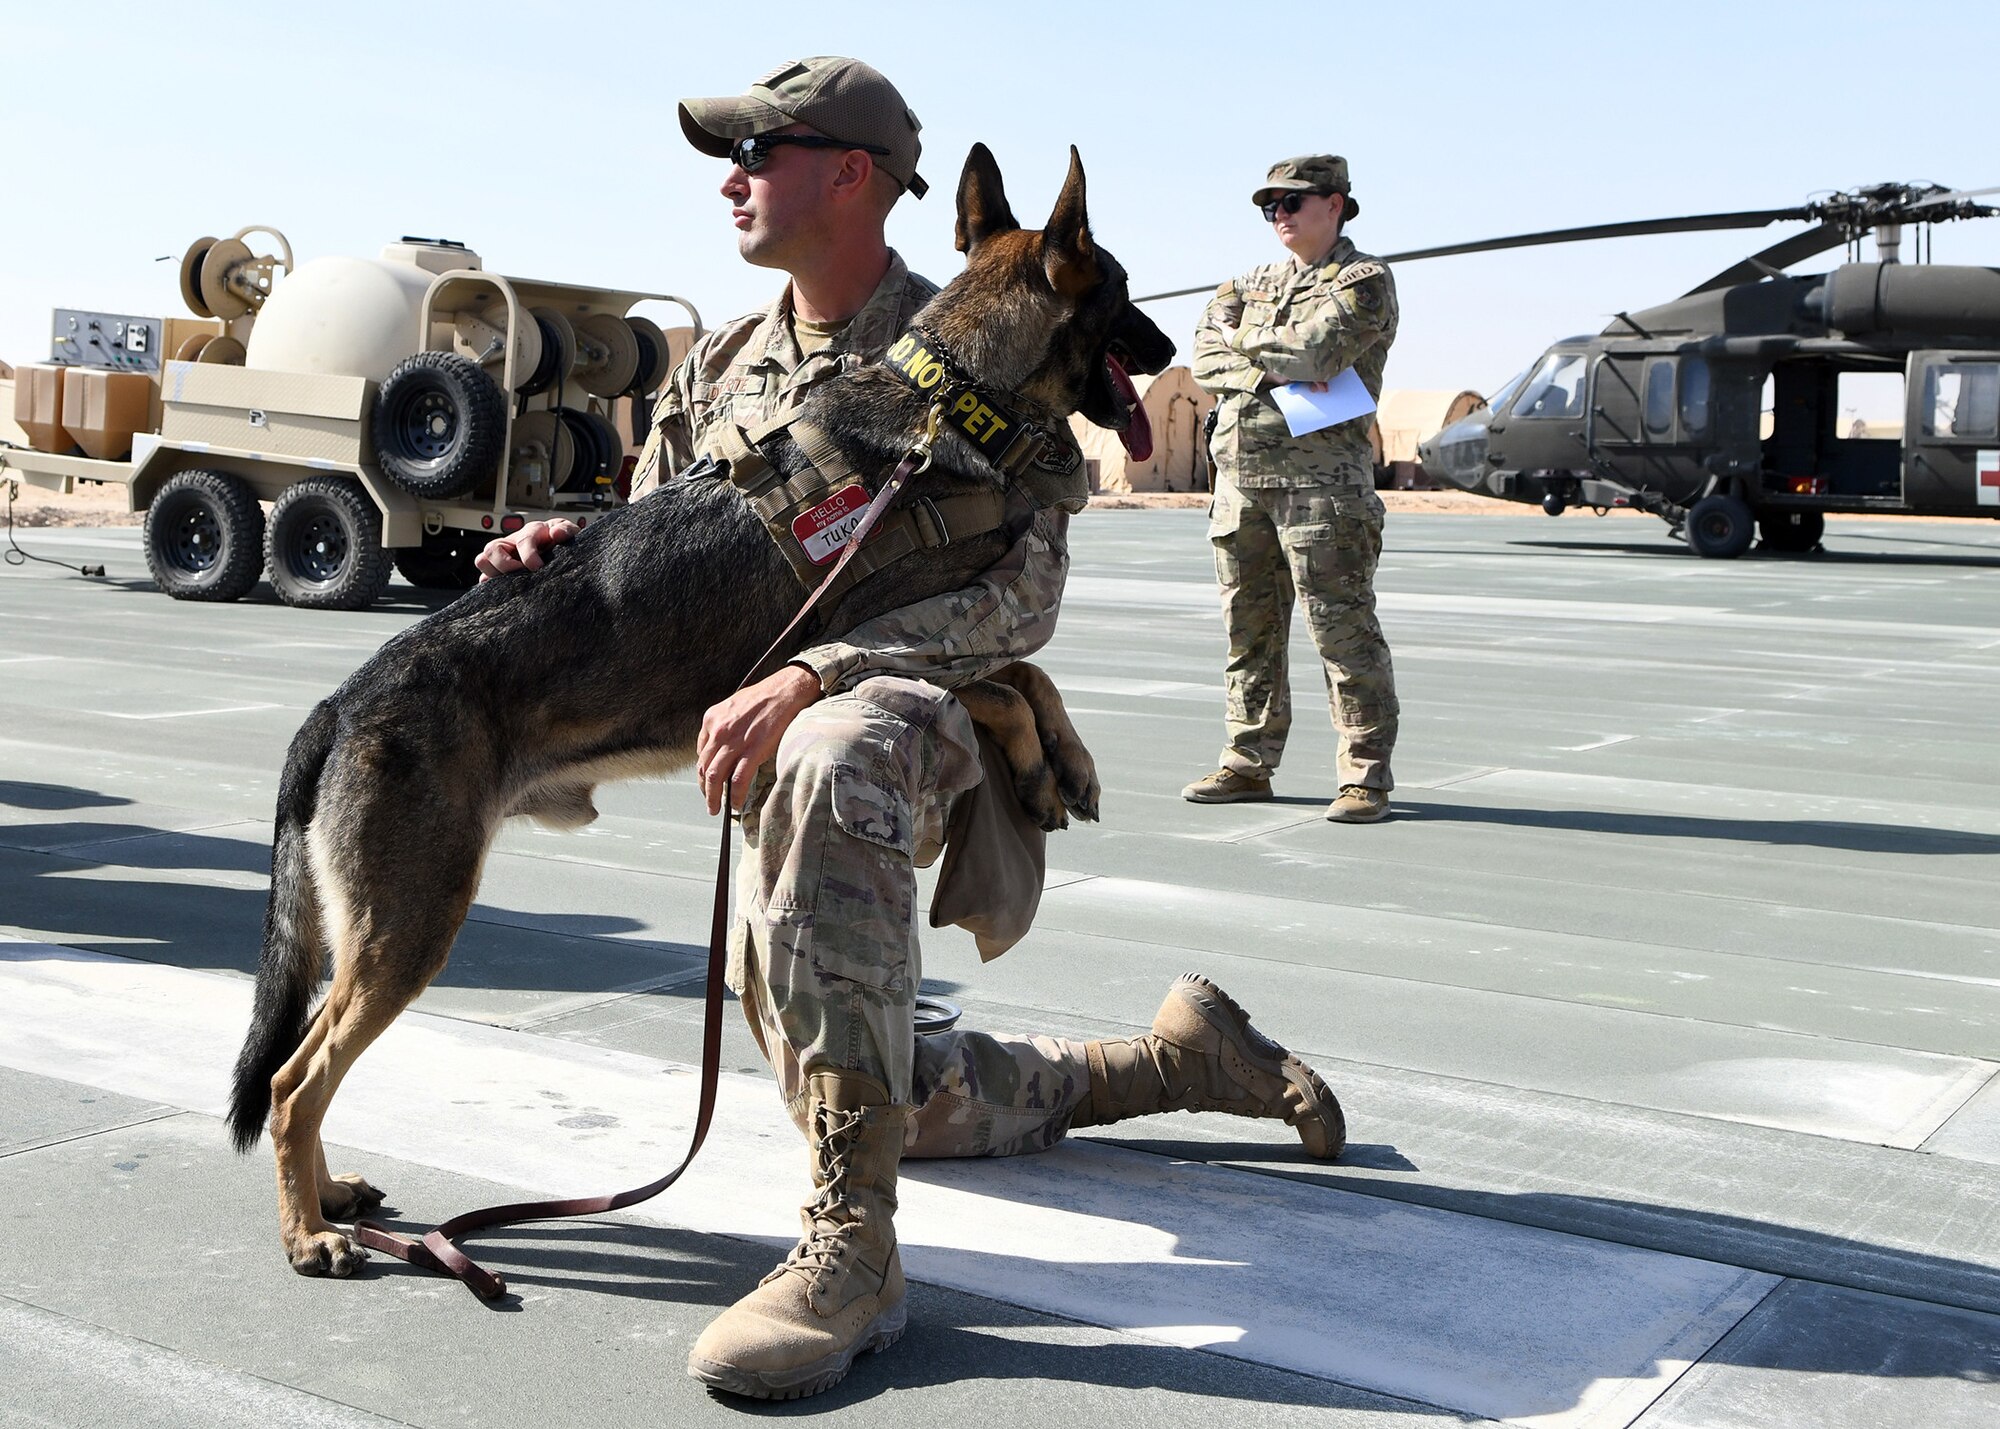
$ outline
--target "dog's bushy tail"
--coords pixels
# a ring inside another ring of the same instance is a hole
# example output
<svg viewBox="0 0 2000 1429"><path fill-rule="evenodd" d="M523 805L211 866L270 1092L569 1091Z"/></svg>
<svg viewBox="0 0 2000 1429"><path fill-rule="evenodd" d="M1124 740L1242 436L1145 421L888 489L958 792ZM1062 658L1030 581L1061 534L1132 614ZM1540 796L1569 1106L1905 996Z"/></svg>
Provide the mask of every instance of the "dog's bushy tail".
<svg viewBox="0 0 2000 1429"><path fill-rule="evenodd" d="M293 739L278 791L270 889L250 1027L235 1068L228 1127L238 1152L248 1151L259 1137L271 1107L271 1080L303 1042L324 959L307 863L306 830L315 810L320 776L334 745L338 718L332 701L321 701Z"/></svg>

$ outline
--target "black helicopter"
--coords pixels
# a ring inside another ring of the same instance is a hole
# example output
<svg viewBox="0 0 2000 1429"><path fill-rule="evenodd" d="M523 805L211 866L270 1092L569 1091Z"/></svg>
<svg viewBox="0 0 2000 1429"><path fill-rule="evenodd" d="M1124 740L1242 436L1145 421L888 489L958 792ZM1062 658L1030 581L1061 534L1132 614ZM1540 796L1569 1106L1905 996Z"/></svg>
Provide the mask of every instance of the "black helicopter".
<svg viewBox="0 0 2000 1429"><path fill-rule="evenodd" d="M1446 427L1420 447L1425 471L1465 491L1542 505L1553 516L1571 507L1632 507L1658 515L1701 557L1738 557L1760 530L1766 549L1803 553L1819 546L1827 511L2000 518L2000 269L1927 263L1931 224L2000 213L1973 199L2000 189L1952 191L1933 185L1883 184L1830 195L1799 207L1604 224L1383 255L1390 264L1466 253L1634 235L1759 227L1794 220L1815 225L1750 256L1667 304L1617 316L1601 333L1561 340L1472 414ZM1896 374L1905 379L1902 436L1869 436L1864 427L1840 428L1839 382L1848 373ZM1844 244L1851 260L1829 273L1792 277L1783 269ZM1898 261L1906 226L1915 226L1915 264ZM1878 261L1860 262L1862 240L1874 234Z"/></svg>

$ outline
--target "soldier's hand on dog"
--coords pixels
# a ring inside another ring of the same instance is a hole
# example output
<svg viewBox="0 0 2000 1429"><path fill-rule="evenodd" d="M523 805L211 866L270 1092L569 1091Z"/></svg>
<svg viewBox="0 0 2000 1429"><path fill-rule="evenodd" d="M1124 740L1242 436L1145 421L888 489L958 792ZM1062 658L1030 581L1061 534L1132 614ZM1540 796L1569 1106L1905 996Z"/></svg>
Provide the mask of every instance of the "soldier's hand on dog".
<svg viewBox="0 0 2000 1429"><path fill-rule="evenodd" d="M536 570L545 563L547 549L572 539L581 529L576 523L565 518L530 522L514 533L493 540L473 560L482 582L498 575L524 569Z"/></svg>
<svg viewBox="0 0 2000 1429"><path fill-rule="evenodd" d="M739 809L756 770L775 755L784 733L797 715L820 698L823 692L817 675L802 665L789 665L709 708L703 717L697 744L696 775L711 815L720 812L725 784L733 778L732 804Z"/></svg>

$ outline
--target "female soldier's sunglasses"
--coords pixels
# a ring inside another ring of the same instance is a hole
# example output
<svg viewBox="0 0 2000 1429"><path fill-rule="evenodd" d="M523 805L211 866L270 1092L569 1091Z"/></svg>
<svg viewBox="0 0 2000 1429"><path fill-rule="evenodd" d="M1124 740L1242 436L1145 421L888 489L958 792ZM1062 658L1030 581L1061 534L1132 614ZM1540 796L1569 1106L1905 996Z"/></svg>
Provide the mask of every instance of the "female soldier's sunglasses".
<svg viewBox="0 0 2000 1429"><path fill-rule="evenodd" d="M1289 215L1295 215L1309 196L1326 196L1316 192L1312 195L1302 192L1293 191L1280 198L1267 201L1260 205L1261 212L1267 222L1275 222L1280 212Z"/></svg>
<svg viewBox="0 0 2000 1429"><path fill-rule="evenodd" d="M763 134L739 139L730 146L729 157L747 173L758 172L769 159L777 145L791 145L813 148L857 149L879 156L888 156L891 150L875 145L855 143L814 135Z"/></svg>

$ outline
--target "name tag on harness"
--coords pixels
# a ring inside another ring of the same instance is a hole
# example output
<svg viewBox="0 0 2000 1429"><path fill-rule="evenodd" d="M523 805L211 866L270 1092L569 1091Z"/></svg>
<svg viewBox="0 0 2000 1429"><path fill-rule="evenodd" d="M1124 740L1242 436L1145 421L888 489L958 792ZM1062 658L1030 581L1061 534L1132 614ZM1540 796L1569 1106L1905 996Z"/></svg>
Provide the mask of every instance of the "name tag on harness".
<svg viewBox="0 0 2000 1429"><path fill-rule="evenodd" d="M870 500L867 490L857 483L840 489L815 506L794 518L790 530L814 565L824 564L836 558L859 522Z"/></svg>

